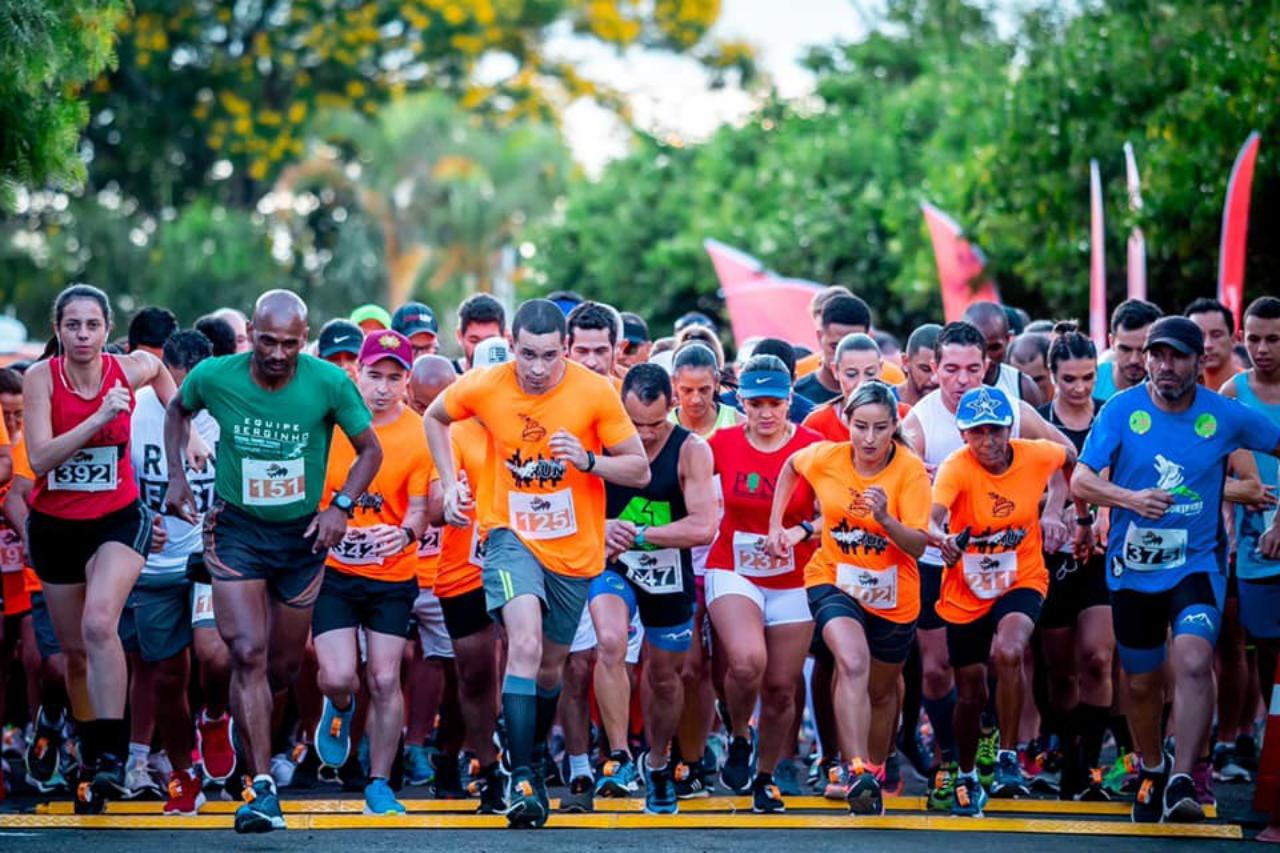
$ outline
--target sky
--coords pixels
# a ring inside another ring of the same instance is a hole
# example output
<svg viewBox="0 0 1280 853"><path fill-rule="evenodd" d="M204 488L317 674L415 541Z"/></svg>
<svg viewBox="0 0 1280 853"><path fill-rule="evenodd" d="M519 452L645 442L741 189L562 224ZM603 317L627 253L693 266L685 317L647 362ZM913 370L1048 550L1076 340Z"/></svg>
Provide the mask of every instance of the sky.
<svg viewBox="0 0 1280 853"><path fill-rule="evenodd" d="M620 52L568 36L552 41L549 52L573 60L587 78L602 81L628 94L637 125L648 131L694 142L705 138L721 125L743 120L754 106L752 98L740 89L711 90L705 73L694 60L638 50ZM868 29L858 8L874 8L877 3L857 0L723 0L721 17L713 29L712 37L746 41L754 46L761 68L771 77L783 97L801 97L812 91L813 77L796 62L807 47L858 38ZM613 114L589 101L579 101L565 112L565 129L575 155L589 174L596 175L608 160L627 154L627 133Z"/></svg>

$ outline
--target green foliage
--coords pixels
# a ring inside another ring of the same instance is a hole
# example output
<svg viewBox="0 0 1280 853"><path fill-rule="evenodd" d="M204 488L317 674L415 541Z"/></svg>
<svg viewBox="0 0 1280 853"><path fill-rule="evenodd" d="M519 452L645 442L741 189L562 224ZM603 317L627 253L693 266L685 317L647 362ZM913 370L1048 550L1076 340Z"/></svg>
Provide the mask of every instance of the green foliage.
<svg viewBox="0 0 1280 853"><path fill-rule="evenodd" d="M1029 13L1008 40L999 38L984 7L955 0L890 1L881 27L858 43L813 50L806 61L818 75L819 108L770 102L741 127L723 129L702 145L677 150L643 139L632 156L609 166L599 181L574 186L559 222L537 235L536 282L639 308L662 325L696 304L714 304L717 283L699 241L711 236L749 252L783 274L851 286L872 304L880 326L901 331L940 315L936 267L918 204L928 199L954 215L984 250L1005 298L1042 316L1086 316L1088 272L1088 159L1099 158L1106 183L1111 304L1124 297L1124 243L1131 223L1140 222L1147 236L1149 294L1171 310L1214 290L1223 195L1233 156L1251 129L1262 131L1246 280L1249 296L1278 289L1280 250L1267 237L1280 219L1280 158L1267 154L1280 132L1273 99L1280 86L1280 7L1269 3L1170 4L1148 0L1095 1L1070 18L1050 4ZM1139 219L1127 213L1122 143L1133 141L1143 176L1144 211Z"/></svg>
<svg viewBox="0 0 1280 853"><path fill-rule="evenodd" d="M13 210L19 187L76 186L85 178L85 167L79 155L79 136L90 115L79 90L114 62L115 29L128 11L125 0L6 0L0 4L0 211Z"/></svg>

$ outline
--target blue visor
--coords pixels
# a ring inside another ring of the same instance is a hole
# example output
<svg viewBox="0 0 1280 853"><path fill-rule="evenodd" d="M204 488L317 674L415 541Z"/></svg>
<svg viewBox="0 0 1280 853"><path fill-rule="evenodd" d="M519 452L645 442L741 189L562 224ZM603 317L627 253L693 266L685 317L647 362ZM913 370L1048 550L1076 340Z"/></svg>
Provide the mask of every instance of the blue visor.
<svg viewBox="0 0 1280 853"><path fill-rule="evenodd" d="M961 431L984 425L1011 427L1014 422L1014 413L1007 395L1000 389L984 385L966 392L961 399L956 411L956 426Z"/></svg>
<svg viewBox="0 0 1280 853"><path fill-rule="evenodd" d="M770 398L785 399L790 395L792 388L789 373L778 371L752 371L744 373L740 378L738 393L740 398L746 399L761 398Z"/></svg>

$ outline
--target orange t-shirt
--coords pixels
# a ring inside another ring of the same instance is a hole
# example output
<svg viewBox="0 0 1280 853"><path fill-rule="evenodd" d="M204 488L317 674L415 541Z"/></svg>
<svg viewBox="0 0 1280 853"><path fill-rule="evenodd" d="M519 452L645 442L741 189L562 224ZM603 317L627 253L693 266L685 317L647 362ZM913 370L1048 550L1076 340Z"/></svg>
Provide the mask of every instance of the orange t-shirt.
<svg viewBox="0 0 1280 853"><path fill-rule="evenodd" d="M604 569L605 488L603 480L552 457L550 438L562 428L578 438L584 447L597 455L637 435L610 381L566 359L563 378L551 391L535 395L527 394L518 383L513 362L464 375L443 393L444 408L453 421L477 417L489 432L489 450L477 494L478 516L483 529L512 529L546 570L562 575L588 578L598 576Z"/></svg>
<svg viewBox="0 0 1280 853"><path fill-rule="evenodd" d="M847 442L849 438L849 428L842 418L842 413L844 402L841 397L818 407L805 418L802 425L818 433L827 441L840 442ZM897 405L899 423L904 419L911 408L900 402Z"/></svg>
<svg viewBox="0 0 1280 853"><path fill-rule="evenodd" d="M473 512L470 524L464 528L447 525L443 528L438 572L435 578L435 595L440 598L452 598L482 587L483 547L486 532L476 524ZM465 471L473 490L483 476L488 446L488 436L483 425L475 418L455 423L450 426L450 437L456 471ZM472 494L478 506L480 496Z"/></svg>
<svg viewBox="0 0 1280 853"><path fill-rule="evenodd" d="M25 446L25 439L21 437L11 448L13 462L12 473L13 478L21 477L34 484L36 477L30 465ZM42 585L35 571L31 568L29 558L23 548L23 569L22 576L24 583L24 593L28 600L29 610L29 596L33 593L42 592ZM9 582L6 574L5 596L6 614L8 616L9 596Z"/></svg>
<svg viewBox="0 0 1280 853"><path fill-rule="evenodd" d="M798 473L811 485L817 497L823 519L819 549L804 568L806 588L831 583L860 602L872 614L900 625L917 619L920 607L919 574L915 560L899 548L861 502L861 493L871 486L879 486L888 496L887 512L911 529L927 530L930 507L930 483L922 461L903 446L896 444L893 458L882 472L868 479L858 473L852 461L850 443L821 442L799 451L790 460Z"/></svg>
<svg viewBox="0 0 1280 853"><path fill-rule="evenodd" d="M1043 559L1040 523L1040 500L1054 472L1062 468L1067 450L1056 442L1014 439L1009 442L1013 450L1012 463L1004 473L995 476L982 467L966 446L955 451L938 467L933 490L933 502L950 510L949 530L957 533L968 527L972 534L961 562L945 570L936 613L947 622L964 625L985 615L999 598L1014 588L1031 588L1045 596L1048 588L1048 573Z"/></svg>
<svg viewBox="0 0 1280 853"><path fill-rule="evenodd" d="M401 582L415 578L418 567L417 543L410 543L391 557L380 557L372 553L372 545L364 539L363 529L380 524L402 527L411 496L426 496L434 469L420 417L406 407L395 421L374 428L383 450L383 461L369 488L356 500L354 513L342 542L330 550L325 564L342 572L380 581ZM356 455L350 441L339 431L334 436L330 449L326 477L325 494L331 494L343 485Z"/></svg>
<svg viewBox="0 0 1280 853"><path fill-rule="evenodd" d="M892 385L900 385L906 381L906 376L903 370L897 363L886 358L882 365L881 380ZM815 372L821 367L821 354L816 352L803 357L796 362L796 381Z"/></svg>

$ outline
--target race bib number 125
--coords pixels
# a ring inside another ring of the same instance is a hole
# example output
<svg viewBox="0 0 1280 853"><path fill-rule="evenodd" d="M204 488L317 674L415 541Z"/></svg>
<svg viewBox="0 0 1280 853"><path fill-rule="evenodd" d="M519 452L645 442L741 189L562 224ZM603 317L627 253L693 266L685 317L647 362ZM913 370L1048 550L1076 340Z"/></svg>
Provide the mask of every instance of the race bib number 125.
<svg viewBox="0 0 1280 853"><path fill-rule="evenodd" d="M511 527L522 538L528 540L556 539L570 536L577 532L576 519L571 490L563 489L558 491L540 494L513 491L509 493L509 510Z"/></svg>

